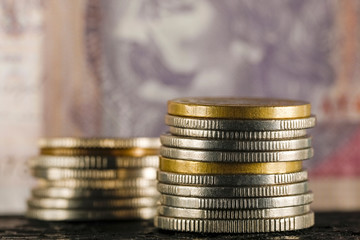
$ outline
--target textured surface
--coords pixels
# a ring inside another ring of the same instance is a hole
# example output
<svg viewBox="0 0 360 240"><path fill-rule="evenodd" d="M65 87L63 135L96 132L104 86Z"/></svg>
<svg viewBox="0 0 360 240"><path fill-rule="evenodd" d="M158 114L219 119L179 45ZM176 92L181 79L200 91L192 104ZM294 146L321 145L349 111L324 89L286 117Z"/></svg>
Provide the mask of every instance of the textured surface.
<svg viewBox="0 0 360 240"><path fill-rule="evenodd" d="M19 216L6 216L0 217L0 239L27 239L25 238L43 239L73 238L80 239L174 239L273 239L360 239L360 212L345 213L341 212L333 212L331 213L317 213L315 227L309 229L298 231L280 233L262 234L235 234L231 235L227 234L195 234L174 232L157 230L153 226L152 221L106 222L74 223L65 223L43 222L32 220L28 220Z"/></svg>

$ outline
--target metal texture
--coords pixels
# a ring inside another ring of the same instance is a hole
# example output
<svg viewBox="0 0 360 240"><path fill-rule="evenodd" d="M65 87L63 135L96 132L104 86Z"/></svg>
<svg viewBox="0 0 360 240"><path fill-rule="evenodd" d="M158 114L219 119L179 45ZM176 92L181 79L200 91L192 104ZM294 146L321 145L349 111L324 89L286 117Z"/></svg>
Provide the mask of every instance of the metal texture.
<svg viewBox="0 0 360 240"><path fill-rule="evenodd" d="M193 117L214 118L226 118L249 119L285 119L302 118L310 116L311 112L311 105L307 102L302 101L284 100L280 99L240 98L202 97L195 98L179 98L168 101L168 113L172 115Z"/></svg>
<svg viewBox="0 0 360 240"><path fill-rule="evenodd" d="M195 161L216 162L233 162L252 163L271 162L292 161L296 161L308 159L313 156L313 149L311 148L296 150L281 151L255 152L217 151L194 150L173 148L162 146L160 152L163 157L175 159L191 160Z"/></svg>
<svg viewBox="0 0 360 240"><path fill-rule="evenodd" d="M86 156L90 155L111 156L123 156L138 157L142 157L152 155L157 155L159 152L158 148L135 148L117 149L107 148L109 149L101 148L41 148L40 150L40 154L43 155L48 155L52 156L56 155L69 156Z"/></svg>
<svg viewBox="0 0 360 240"><path fill-rule="evenodd" d="M232 220L207 220L184 218L177 218L160 216L156 216L154 220L155 226L161 229L179 231L205 233L249 233L272 232L290 231L308 228L314 225L314 213L312 212L306 214L282 218L260 219Z"/></svg>
<svg viewBox="0 0 360 240"><path fill-rule="evenodd" d="M307 181L303 182L297 183L278 185L263 186L245 187L214 187L194 186L172 185L167 184L159 183L157 187L160 193L165 194L179 196L191 197L210 198L224 198L247 197L261 197L284 196L302 194L308 192L309 190Z"/></svg>
<svg viewBox="0 0 360 240"><path fill-rule="evenodd" d="M187 160L171 159L160 157L160 169L161 171L177 173L184 174L275 174L297 172L302 170L302 161L280 162L253 163L245 163L223 162L215 162L193 161Z"/></svg>
<svg viewBox="0 0 360 240"><path fill-rule="evenodd" d="M151 219L155 216L156 212L156 208L145 208L123 209L118 210L116 209L105 211L107 210L75 210L53 209L28 208L26 215L27 217L40 220L55 221L82 221L105 220L120 220L143 219Z"/></svg>
<svg viewBox="0 0 360 240"><path fill-rule="evenodd" d="M291 119L267 120L260 120L220 119L212 119L192 118L169 115L165 115L165 122L167 125L182 128L194 129L205 130L223 130L252 131L269 131L292 130L298 130L311 128L315 126L316 122L315 116L311 116L306 118L295 119Z"/></svg>
<svg viewBox="0 0 360 240"><path fill-rule="evenodd" d="M295 130L270 131L234 131L229 130L225 131L219 130L212 130L198 129L184 128L169 126L169 132L174 135L190 137L201 138L215 139L234 140L266 140L285 139L289 139L301 137L304 137L307 133L305 129Z"/></svg>
<svg viewBox="0 0 360 240"><path fill-rule="evenodd" d="M286 207L302 205L311 203L313 201L314 197L312 192L308 192L303 194L288 196L273 197L255 198L223 198L225 197L217 198L209 198L187 197L176 196L172 195L168 195L162 194L160 197L160 203L163 205L182 208L197 209L256 209L271 208Z"/></svg>
<svg viewBox="0 0 360 240"><path fill-rule="evenodd" d="M120 179L139 178L152 179L156 179L156 168L147 168L125 169L127 168L112 170L114 169L108 170L94 170L90 169L84 170L71 169L57 168L34 168L30 170L34 176L40 178L51 180L56 180L73 178L80 179Z"/></svg>
<svg viewBox="0 0 360 240"><path fill-rule="evenodd" d="M48 187L37 187L32 190L32 195L36 197L55 198L72 198L70 199L77 198L114 198L145 197L155 197L159 196L159 192L157 190L155 186L154 187L136 188L128 188L106 189L100 190L102 189L92 189L70 188Z"/></svg>
<svg viewBox="0 0 360 240"><path fill-rule="evenodd" d="M28 200L28 206L32 208L60 209L78 209L89 210L89 211L97 209L122 208L129 208L152 207L156 207L158 198L154 197L131 198L95 199L87 198L89 199L75 199L53 198L34 198L34 197Z"/></svg>
<svg viewBox="0 0 360 240"><path fill-rule="evenodd" d="M118 138L43 138L39 140L38 144L40 148L123 148L121 149L128 148L160 148L160 143L159 138L122 138L124 139Z"/></svg>
<svg viewBox="0 0 360 240"><path fill-rule="evenodd" d="M199 186L203 185L210 186L242 186L265 185L285 184L306 181L308 176L307 171L303 171L291 173L279 174L253 174L219 175L199 175L179 174L166 172L162 171L157 171L157 178L159 182L169 184L197 185Z"/></svg>
<svg viewBox="0 0 360 240"><path fill-rule="evenodd" d="M126 168L149 167L158 167L159 163L159 158L157 155L153 156L137 157L126 157L104 156L45 156L43 155L41 156L34 157L29 160L29 166L35 168L37 167L42 168L65 168L88 169L105 169Z"/></svg>
<svg viewBox="0 0 360 240"><path fill-rule="evenodd" d="M175 148L193 149L206 150L212 150L235 151L276 151L293 150L309 148L311 147L311 137L307 136L306 137L290 139L282 140L260 140L252 141L230 140L224 140L204 139L176 136L169 134L163 134L160 138L162 145Z"/></svg>
<svg viewBox="0 0 360 240"><path fill-rule="evenodd" d="M40 187L53 187L68 188L72 188L101 189L107 189L130 188L143 188L148 187L152 188L152 187L156 186L157 181L155 179L135 178L129 179L110 179L106 180L86 179L71 179L51 180L39 179L38 181Z"/></svg>
<svg viewBox="0 0 360 240"><path fill-rule="evenodd" d="M159 215L170 217L180 218L203 219L212 219L216 220L227 219L258 219L275 218L288 217L292 216L301 215L310 212L310 205L300 205L298 206L280 208L257 209L245 210L241 209L233 210L219 210L197 209L180 208L165 206L159 206L158 211Z"/></svg>

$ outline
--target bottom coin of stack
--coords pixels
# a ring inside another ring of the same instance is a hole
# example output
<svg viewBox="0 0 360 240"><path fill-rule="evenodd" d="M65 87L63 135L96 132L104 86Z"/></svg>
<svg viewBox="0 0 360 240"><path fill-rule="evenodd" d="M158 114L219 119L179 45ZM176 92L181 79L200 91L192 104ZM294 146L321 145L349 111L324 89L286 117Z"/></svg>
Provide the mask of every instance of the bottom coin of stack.
<svg viewBox="0 0 360 240"><path fill-rule="evenodd" d="M53 221L77 221L131 219L152 219L155 215L159 194L156 189L156 171L158 167L158 151L160 144L159 139L155 138L108 139L78 138L52 138L40 140L40 155L29 160L32 174L37 178L39 183L32 191L32 196L28 201L28 209L26 215L30 218Z"/></svg>

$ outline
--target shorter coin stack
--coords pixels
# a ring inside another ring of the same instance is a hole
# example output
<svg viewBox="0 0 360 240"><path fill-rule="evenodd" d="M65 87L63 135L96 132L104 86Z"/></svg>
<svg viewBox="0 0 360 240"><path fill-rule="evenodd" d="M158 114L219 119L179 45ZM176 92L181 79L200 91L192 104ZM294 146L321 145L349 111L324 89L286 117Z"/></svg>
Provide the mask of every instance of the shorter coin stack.
<svg viewBox="0 0 360 240"><path fill-rule="evenodd" d="M32 174L39 179L39 185L32 190L32 196L28 201L28 207L27 216L35 219L55 221L78 221L101 220L132 219L150 219L154 217L159 194L156 188L156 173L158 166L158 155L160 144L159 138L141 138L121 139L109 138L105 139L95 138L52 138L39 140L40 150L40 155L29 160Z"/></svg>
<svg viewBox="0 0 360 240"><path fill-rule="evenodd" d="M309 206L313 199L313 194L308 190L307 172L302 169L302 161L313 156L310 137L306 134L306 129L315 126L315 117L311 115L310 103L298 101L266 99L219 98L185 98L168 101L168 114L165 119L170 128L170 133L161 135L160 168L158 175L158 189L161 194L158 214L153 222L160 229L204 233L245 233L286 231L307 228L314 224L314 215Z"/></svg>

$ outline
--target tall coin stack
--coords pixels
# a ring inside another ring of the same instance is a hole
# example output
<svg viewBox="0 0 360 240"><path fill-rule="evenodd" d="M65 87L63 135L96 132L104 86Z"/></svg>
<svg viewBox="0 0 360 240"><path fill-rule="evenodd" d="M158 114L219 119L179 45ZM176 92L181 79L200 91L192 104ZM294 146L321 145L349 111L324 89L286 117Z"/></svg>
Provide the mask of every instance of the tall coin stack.
<svg viewBox="0 0 360 240"><path fill-rule="evenodd" d="M159 196L156 186L156 173L158 166L158 157L160 142L158 138L139 138L123 139L109 138L105 139L95 138L51 138L40 140L40 155L29 160L32 174L40 180L38 186L32 190L32 196L28 201L28 207L27 216L35 219L55 221L78 221L101 220L134 219L152 219L156 213L156 207Z"/></svg>
<svg viewBox="0 0 360 240"><path fill-rule="evenodd" d="M302 167L302 161L313 157L311 141L305 130L315 126L316 119L311 114L311 107L309 103L298 101L271 99L233 98L183 98L168 101L168 111L165 120L170 132L161 136L160 167L158 174L158 189L161 193L159 210L154 222L157 227L167 230L207 233L246 233L288 231L306 228L314 226L314 215L309 205L313 200L313 194L308 190L307 173Z"/></svg>

